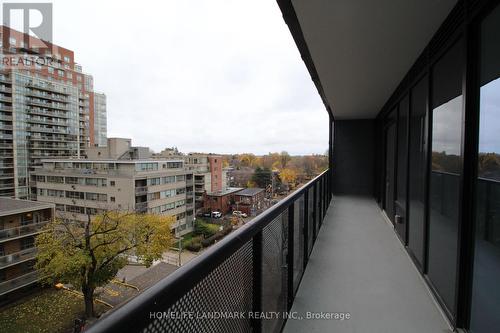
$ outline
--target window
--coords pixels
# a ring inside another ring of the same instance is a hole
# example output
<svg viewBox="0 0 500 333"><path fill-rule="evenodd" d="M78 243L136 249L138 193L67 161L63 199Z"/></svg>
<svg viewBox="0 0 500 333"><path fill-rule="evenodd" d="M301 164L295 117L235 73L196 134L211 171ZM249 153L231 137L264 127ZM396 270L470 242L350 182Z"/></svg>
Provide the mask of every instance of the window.
<svg viewBox="0 0 500 333"><path fill-rule="evenodd" d="M165 176L167 177L162 177L162 184L174 183L175 181L175 176Z"/></svg>
<svg viewBox="0 0 500 333"><path fill-rule="evenodd" d="M64 58L63 56L64 62L70 63L70 58L68 56L64 56Z"/></svg>
<svg viewBox="0 0 500 333"><path fill-rule="evenodd" d="M462 94L462 84L464 61L464 44L462 40L457 43L433 66L432 73L433 82L432 87L432 139L431 146L432 156L429 194L430 198L428 253L428 275L450 312L455 315L456 304L455 300L458 245L458 225L460 201L460 181L462 165L461 144L463 99Z"/></svg>
<svg viewBox="0 0 500 333"><path fill-rule="evenodd" d="M83 207L70 205L66 205L66 212L82 214L85 214L85 208Z"/></svg>
<svg viewBox="0 0 500 333"><path fill-rule="evenodd" d="M161 184L161 180L158 176L157 178L150 178L147 180L148 186L152 186L159 185Z"/></svg>
<svg viewBox="0 0 500 333"><path fill-rule="evenodd" d="M471 321L471 332L478 333L494 332L500 325L500 302L500 290L497 285L500 280L500 217L498 213L500 209L500 121L500 63L500 51L498 47L500 43L500 7L498 7L484 19L480 26L480 40L481 48L479 60L480 65L479 90L480 97L479 110L479 126L478 171L476 182L476 198L474 255Z"/></svg>
<svg viewBox="0 0 500 333"><path fill-rule="evenodd" d="M115 202L115 197L113 196L110 197L110 202Z"/></svg>
<svg viewBox="0 0 500 333"><path fill-rule="evenodd" d="M115 186L115 181L110 181L110 186Z"/></svg>
<svg viewBox="0 0 500 333"><path fill-rule="evenodd" d="M422 268L424 264L424 234L425 212L425 184L426 174L427 130L427 111L428 85L428 76L424 76L411 90L410 138L409 175L409 199L408 246Z"/></svg>
<svg viewBox="0 0 500 333"><path fill-rule="evenodd" d="M21 239L21 250L30 249L28 248L33 248L34 246L35 241L33 236L29 236Z"/></svg>
<svg viewBox="0 0 500 333"><path fill-rule="evenodd" d="M57 72L58 76L63 77L64 77L64 73L65 74L63 70L57 70Z"/></svg>
<svg viewBox="0 0 500 333"><path fill-rule="evenodd" d="M182 162L167 162L167 168L182 168L183 164Z"/></svg>
<svg viewBox="0 0 500 333"><path fill-rule="evenodd" d="M136 171L151 171L158 170L158 163L137 163L136 166Z"/></svg>
<svg viewBox="0 0 500 333"><path fill-rule="evenodd" d="M47 176L47 182L50 183L62 183L60 184L64 183L64 177L60 176Z"/></svg>
<svg viewBox="0 0 500 333"><path fill-rule="evenodd" d="M9 37L9 44L15 46L17 41L16 42L16 38L13 37Z"/></svg>
<svg viewBox="0 0 500 333"><path fill-rule="evenodd" d="M85 198L85 194L84 192L74 191L66 191L66 198L75 199L83 199Z"/></svg>
<svg viewBox="0 0 500 333"><path fill-rule="evenodd" d="M95 201L103 201L103 202L107 201L107 196L106 194L92 193L86 193L85 196L86 200Z"/></svg>

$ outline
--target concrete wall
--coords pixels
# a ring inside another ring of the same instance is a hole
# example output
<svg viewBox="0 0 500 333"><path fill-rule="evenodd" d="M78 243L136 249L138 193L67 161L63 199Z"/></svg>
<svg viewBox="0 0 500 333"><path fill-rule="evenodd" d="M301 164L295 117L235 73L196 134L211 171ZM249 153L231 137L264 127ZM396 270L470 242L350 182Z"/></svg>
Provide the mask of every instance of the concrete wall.
<svg viewBox="0 0 500 333"><path fill-rule="evenodd" d="M350 194L373 195L374 191L374 172L375 146L375 120L364 120L334 120L333 164L333 192L337 194Z"/></svg>

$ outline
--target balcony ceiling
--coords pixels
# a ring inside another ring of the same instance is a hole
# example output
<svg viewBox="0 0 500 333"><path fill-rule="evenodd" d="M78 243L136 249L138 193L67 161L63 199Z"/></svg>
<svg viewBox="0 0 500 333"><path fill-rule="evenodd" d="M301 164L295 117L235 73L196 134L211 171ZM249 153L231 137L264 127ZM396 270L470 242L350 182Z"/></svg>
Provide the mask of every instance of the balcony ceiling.
<svg viewBox="0 0 500 333"><path fill-rule="evenodd" d="M284 8L291 9L290 2L295 11L306 46L298 44L303 57L308 50L319 77L319 90L324 92L324 100L331 110L335 119L361 119L374 118L423 50L455 4L457 0L305 0L278 1L287 21L290 26L290 19L286 14ZM296 41L298 32L290 27Z"/></svg>

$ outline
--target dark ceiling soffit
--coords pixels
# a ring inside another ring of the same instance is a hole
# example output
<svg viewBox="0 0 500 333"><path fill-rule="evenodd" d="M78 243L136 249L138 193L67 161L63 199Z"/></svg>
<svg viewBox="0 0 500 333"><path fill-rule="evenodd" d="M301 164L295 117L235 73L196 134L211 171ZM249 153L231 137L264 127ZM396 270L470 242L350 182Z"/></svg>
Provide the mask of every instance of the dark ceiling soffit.
<svg viewBox="0 0 500 333"><path fill-rule="evenodd" d="M327 100L316 69L303 34L303 33L291 0L277 0L285 22L287 24L303 60L319 93L331 119L334 119L333 114L330 106L328 100Z"/></svg>

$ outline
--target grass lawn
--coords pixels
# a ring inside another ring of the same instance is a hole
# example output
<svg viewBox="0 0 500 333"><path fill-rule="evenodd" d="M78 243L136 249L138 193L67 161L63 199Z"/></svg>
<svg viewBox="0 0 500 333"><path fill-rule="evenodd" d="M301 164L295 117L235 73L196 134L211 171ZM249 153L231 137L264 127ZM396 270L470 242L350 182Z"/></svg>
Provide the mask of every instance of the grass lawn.
<svg viewBox="0 0 500 333"><path fill-rule="evenodd" d="M3 333L46 333L61 333L72 332L75 318L82 317L84 312L84 308L83 299L64 290L48 289L44 289L43 291L23 299L7 307L0 310L0 331ZM109 307L97 303L94 310L99 313L109 310Z"/></svg>

